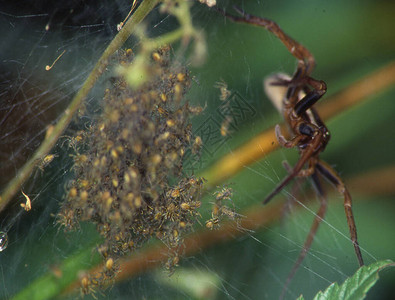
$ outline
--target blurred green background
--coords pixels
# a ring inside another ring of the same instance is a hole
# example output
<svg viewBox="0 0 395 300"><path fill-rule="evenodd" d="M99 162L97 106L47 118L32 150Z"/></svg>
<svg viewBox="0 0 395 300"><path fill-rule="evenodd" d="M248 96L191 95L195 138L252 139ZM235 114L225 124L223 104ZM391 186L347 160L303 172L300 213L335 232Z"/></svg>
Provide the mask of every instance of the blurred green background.
<svg viewBox="0 0 395 300"><path fill-rule="evenodd" d="M191 68L194 83L188 97L193 104L206 105L206 110L192 121L197 133L210 123L218 134L221 121L219 91L214 85L223 80L231 92L236 93L246 109L246 115L237 117L238 123L231 126L229 136L206 145L199 165L194 166L194 172L199 173L210 167L217 160L262 131L282 121L263 92L262 81L264 77L277 72L293 73L297 61L275 37L263 29L231 22L203 5L195 4L192 8L193 24L205 31L208 50L207 60L203 66ZM221 299L277 299L308 232L314 215L307 209L293 210L274 226L247 233L226 243L217 244L181 261L180 270L188 272L192 277L176 273L169 280L160 269L139 275L121 283L116 283L103 294L97 293L99 299L199 299L197 293L190 288L201 272L208 280L199 285L213 292L202 298ZM236 4L249 13L271 19L278 23L286 33L307 47L315 56L317 64L313 77L326 81L328 88L326 98L393 60L395 51L395 3L390 1L218 1L220 6L233 14L232 4ZM70 259L76 249L84 249L98 238L93 227L84 225L76 233L64 235L53 223L68 180L72 177L69 153L60 143L55 150L58 157L42 174L37 172L26 186L34 196L33 211L16 216L12 208L2 216L2 227L9 227L10 245L0 255L0 299L7 299L37 278L55 267L65 259ZM36 78L51 94L61 89L62 101L54 101L61 109L71 97L115 33L116 26L129 10L130 3L126 1L106 1L93 5L78 3L93 9L82 9L81 19L58 18L56 43L43 33L46 20L30 19L19 25L34 33L19 31L12 35L11 21L17 26L21 20L2 14L3 22L9 25L8 41L22 39L24 48L13 55L20 64L17 69L27 69L28 79ZM326 122L333 136L321 158L333 165L345 180L378 169L395 165L395 118L395 90L393 87L371 97L365 102L344 112ZM316 237L311 250L289 287L288 299L294 299L302 293L307 300L334 281L341 282L356 271L358 264L350 241L341 196L331 193L326 218ZM359 240L367 264L382 259L395 259L394 219L395 207L393 195L364 195L351 187ZM286 173L281 163L284 159L293 164L298 158L296 150L280 149L274 153L250 166L226 182L234 189L233 201L238 211L260 203ZM60 44L69 48L74 55L64 58L67 63L60 64L51 78L40 69L52 59L47 59L39 49L55 49ZM390 299L394 293L395 271L383 271L379 282L368 295L368 299ZM153 35L162 34L175 26L174 20L161 16L157 10L149 17ZM88 99L94 108L106 83L104 79ZM203 200L202 219L209 218L212 195L207 195ZM62 9L69 12L73 4L64 2ZM86 30L82 24L103 24ZM95 261L93 253L85 268ZM38 13L38 7L31 7L32 14ZM313 212L317 207L316 203L308 206ZM56 14L56 9L49 12L47 18ZM0 10L9 13L11 5ZM30 52L36 59L26 60ZM72 134L77 128L70 128L67 134ZM133 39L128 46L137 46ZM185 287L184 278L190 278ZM5 56L4 62L12 59Z"/></svg>

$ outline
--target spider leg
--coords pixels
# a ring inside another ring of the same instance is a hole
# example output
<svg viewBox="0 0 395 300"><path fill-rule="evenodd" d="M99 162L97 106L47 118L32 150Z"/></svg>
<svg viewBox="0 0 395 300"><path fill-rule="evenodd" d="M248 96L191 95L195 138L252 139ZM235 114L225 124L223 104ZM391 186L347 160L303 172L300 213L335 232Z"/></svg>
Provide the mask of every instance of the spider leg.
<svg viewBox="0 0 395 300"><path fill-rule="evenodd" d="M300 100L295 104L294 111L295 112L297 116L299 116L304 113L314 105L326 92L327 88L325 82L320 80L316 80L311 78L308 79L309 83L313 88L314 89L309 92Z"/></svg>
<svg viewBox="0 0 395 300"><path fill-rule="evenodd" d="M350 233L351 240L354 246L355 252L360 266L364 266L364 263L361 252L358 242L357 237L357 232L354 218L352 208L352 199L350 194L345 185L340 177L332 167L324 161L320 160L316 165L317 171L321 174L331 183L332 183L343 196L344 198L344 207L348 225Z"/></svg>
<svg viewBox="0 0 395 300"><path fill-rule="evenodd" d="M308 235L305 241L302 249L287 278L280 297L279 299L283 299L285 295L288 286L292 280L296 272L299 268L301 264L306 256L311 246L320 224L324 217L326 213L327 207L327 198L324 192L317 172L314 172L311 176L312 182L320 201L320 206L316 214Z"/></svg>
<svg viewBox="0 0 395 300"><path fill-rule="evenodd" d="M298 117L304 113L316 103L325 93L326 91L326 87L325 90L313 90L310 92L303 98L295 104L294 111Z"/></svg>
<svg viewBox="0 0 395 300"><path fill-rule="evenodd" d="M312 176L315 172L315 168L316 160L314 160L313 158L309 160L309 164L308 168L304 169L301 170L297 175L297 177L307 177Z"/></svg>
<svg viewBox="0 0 395 300"><path fill-rule="evenodd" d="M300 135L295 137L290 140L287 140L281 132L281 129L279 125L277 124L275 127L275 133L278 141L281 146L287 148L292 148L296 146L301 140L302 139L306 137L302 135Z"/></svg>
<svg viewBox="0 0 395 300"><path fill-rule="evenodd" d="M265 199L262 204L266 204L286 186L293 178L297 176L302 169L304 165L308 160L312 158L314 154L319 147L319 146L322 141L323 136L321 132L318 132L314 139L313 139L311 144L309 144L306 148L301 151L301 155L299 160L296 164L292 170L293 171L287 175L277 186Z"/></svg>
<svg viewBox="0 0 395 300"><path fill-rule="evenodd" d="M300 172L295 179L295 182L292 187L290 194L293 195L298 195L302 188L303 178L299 175L305 170L301 170ZM286 218L284 217L289 214L294 204L293 197L289 196L288 196L286 202L283 207L280 220L282 221ZM285 159L282 163L283 167L285 168L288 173L291 173L293 168L292 167ZM311 176L312 174L308 175L305 176ZM296 197L298 196L293 196Z"/></svg>
<svg viewBox="0 0 395 300"><path fill-rule="evenodd" d="M269 19L257 17L244 12L244 11L236 6L233 7L242 17L238 17L231 15L220 9L216 8L216 10L228 18L235 22L249 24L261 27L263 27L274 34L286 47L290 53L300 61L298 68L301 68L302 73L307 75L311 74L311 73L314 68L315 64L315 60L312 54L302 45L284 33L282 29L273 21Z"/></svg>
<svg viewBox="0 0 395 300"><path fill-rule="evenodd" d="M305 137L303 134L299 135L290 140L288 140L282 135L281 130L279 125L276 125L275 130L276 136L280 145L286 148L292 148L298 145L300 141L304 139ZM309 165L307 169L300 170L300 172L295 176L300 177L308 177L312 175L315 171L315 165L317 160L310 159L309 161ZM286 162L283 162L283 165L285 169L286 169L288 173L292 173L292 169L290 165ZM312 128L309 130L313 130Z"/></svg>

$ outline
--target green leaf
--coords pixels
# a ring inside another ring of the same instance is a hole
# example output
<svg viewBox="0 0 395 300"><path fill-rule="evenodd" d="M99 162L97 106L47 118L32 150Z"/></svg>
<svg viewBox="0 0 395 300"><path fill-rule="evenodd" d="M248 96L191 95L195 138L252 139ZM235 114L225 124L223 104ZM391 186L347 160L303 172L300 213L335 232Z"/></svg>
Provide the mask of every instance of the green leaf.
<svg viewBox="0 0 395 300"><path fill-rule="evenodd" d="M391 260L385 260L376 262L368 266L364 266L358 269L356 273L351 277L345 280L343 284L339 286L336 282L332 283L324 292L320 291L314 298L314 300L332 300L338 299L349 300L356 299L360 300L365 298L366 294L369 290L377 281L379 279L378 272L384 268L391 266L394 267L395 265ZM304 300L302 295L296 300Z"/></svg>

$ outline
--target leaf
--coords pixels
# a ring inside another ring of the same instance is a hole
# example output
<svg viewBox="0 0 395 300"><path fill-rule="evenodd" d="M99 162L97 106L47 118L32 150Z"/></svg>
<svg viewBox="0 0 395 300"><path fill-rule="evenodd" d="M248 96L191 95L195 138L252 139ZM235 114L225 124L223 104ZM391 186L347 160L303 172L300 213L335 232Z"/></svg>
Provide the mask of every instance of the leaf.
<svg viewBox="0 0 395 300"><path fill-rule="evenodd" d="M376 262L368 266L364 266L358 269L356 273L351 277L347 278L343 284L339 286L336 282L332 283L324 292L320 291L314 298L314 300L338 300L336 299L350 300L357 299L355 300L365 299L366 294L369 290L377 281L379 279L378 272L384 268L391 266L394 267L395 265L391 260L385 260ZM304 300L302 295L296 300Z"/></svg>

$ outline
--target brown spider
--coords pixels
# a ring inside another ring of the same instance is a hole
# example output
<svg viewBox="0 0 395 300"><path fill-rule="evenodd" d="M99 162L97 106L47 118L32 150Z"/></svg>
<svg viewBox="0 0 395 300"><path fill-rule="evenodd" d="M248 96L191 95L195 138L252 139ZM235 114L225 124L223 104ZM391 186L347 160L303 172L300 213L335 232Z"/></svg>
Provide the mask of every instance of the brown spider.
<svg viewBox="0 0 395 300"><path fill-rule="evenodd" d="M310 77L315 65L314 56L303 46L284 33L280 27L273 21L248 14L235 7L240 17L230 15L223 11L219 11L234 22L245 23L265 28L279 38L291 54L298 59L298 66L292 78L284 74L279 74L272 76L265 80L265 88L268 95L273 101L277 108L281 111L293 137L288 141L281 133L279 124L275 129L277 139L282 146L288 148L297 147L300 154L299 160L294 167L290 169L288 174L265 199L263 203L267 203L276 195L295 177L311 177L314 186L320 199L320 206L305 242L303 248L288 277L285 287L288 285L310 248L319 225L324 217L327 206L327 201L320 182L321 176L334 185L344 198L344 207L351 238L360 267L364 264L357 238L356 225L353 217L351 196L341 178L333 168L319 158L319 154L324 150L330 138L330 133L313 106L326 92L326 86L325 82ZM283 88L283 93L275 93L279 92Z"/></svg>

